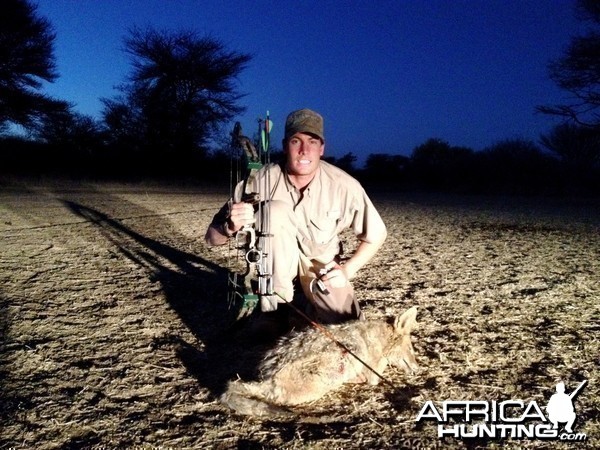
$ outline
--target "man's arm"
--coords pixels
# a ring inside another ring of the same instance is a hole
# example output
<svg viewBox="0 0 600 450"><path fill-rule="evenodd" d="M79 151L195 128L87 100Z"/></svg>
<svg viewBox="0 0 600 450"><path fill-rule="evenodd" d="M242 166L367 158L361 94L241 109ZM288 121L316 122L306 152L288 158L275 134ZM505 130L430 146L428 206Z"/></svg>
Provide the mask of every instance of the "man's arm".
<svg viewBox="0 0 600 450"><path fill-rule="evenodd" d="M362 267L364 267L376 254L383 244L386 238L386 232L381 237L381 238L374 242L361 241L355 252L345 263L342 268L346 275L348 280L353 279Z"/></svg>
<svg viewBox="0 0 600 450"><path fill-rule="evenodd" d="M354 217L352 227L357 237L360 241L353 255L341 266L337 266L322 278L323 281L330 280L333 286L343 287L347 281L353 279L356 275L375 255L382 246L387 236L387 229L379 214L370 200L362 188L360 189L361 199L359 202L361 206L357 211Z"/></svg>
<svg viewBox="0 0 600 450"><path fill-rule="evenodd" d="M348 281L354 278L360 269L368 263L382 246L387 236L386 230L381 236L381 238L374 242L361 241L353 255L342 266L336 265L334 268L321 278L325 282L329 282L334 287L344 287Z"/></svg>
<svg viewBox="0 0 600 450"><path fill-rule="evenodd" d="M205 241L208 246L217 246L222 245L228 242L229 238L239 231L243 226L251 224L255 222L253 205L246 203L233 203L227 202L214 217L205 235Z"/></svg>
<svg viewBox="0 0 600 450"><path fill-rule="evenodd" d="M208 246L216 246L223 245L228 242L230 237L225 233L224 228L225 224L218 225L213 223L211 223L205 235L205 241Z"/></svg>

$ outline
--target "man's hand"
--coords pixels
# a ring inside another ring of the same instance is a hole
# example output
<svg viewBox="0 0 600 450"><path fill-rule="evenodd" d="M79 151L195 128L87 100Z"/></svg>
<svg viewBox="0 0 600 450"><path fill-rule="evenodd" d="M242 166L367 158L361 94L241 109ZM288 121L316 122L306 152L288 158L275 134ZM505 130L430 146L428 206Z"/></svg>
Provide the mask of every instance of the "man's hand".
<svg viewBox="0 0 600 450"><path fill-rule="evenodd" d="M327 272L319 278L325 283L325 284L334 288L341 288L346 286L348 282L348 277L343 267L336 263L332 262L325 266Z"/></svg>
<svg viewBox="0 0 600 450"><path fill-rule="evenodd" d="M254 223L256 220L254 216L254 209L251 203L240 202L238 203L231 203L230 208L228 222L228 227L231 232L234 233L238 231L245 226Z"/></svg>

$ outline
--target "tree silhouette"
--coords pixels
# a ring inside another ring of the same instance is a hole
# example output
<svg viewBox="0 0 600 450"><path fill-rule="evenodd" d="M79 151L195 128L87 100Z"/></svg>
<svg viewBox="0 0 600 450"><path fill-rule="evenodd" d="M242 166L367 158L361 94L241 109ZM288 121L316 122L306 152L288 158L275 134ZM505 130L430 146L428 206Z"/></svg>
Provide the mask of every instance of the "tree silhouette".
<svg viewBox="0 0 600 450"><path fill-rule="evenodd" d="M49 144L57 148L67 148L76 153L90 153L102 144L102 132L101 125L91 117L73 111L68 106L60 110L57 110L45 115L34 128L34 136L42 142Z"/></svg>
<svg viewBox="0 0 600 450"><path fill-rule="evenodd" d="M538 111L548 114L561 116L585 126L600 128L600 9L600 2L596 0L578 0L577 7L580 19L589 21L596 28L589 31L584 35L573 37L563 57L550 63L549 68L550 78L562 89L570 93L573 99L568 105L538 106Z"/></svg>
<svg viewBox="0 0 600 450"><path fill-rule="evenodd" d="M338 158L334 156L325 156L323 159L328 162L335 165L339 168L349 173L354 173L356 169L354 165L357 159L357 157L351 152L349 152Z"/></svg>
<svg viewBox="0 0 600 450"><path fill-rule="evenodd" d="M554 188L555 169L556 163L555 159L545 153L532 141L519 138L500 140L478 154L479 160L478 168L483 176L478 181L478 185L488 191L495 191L505 193L523 193L544 192L548 189Z"/></svg>
<svg viewBox="0 0 600 450"><path fill-rule="evenodd" d="M370 181L376 181L390 183L398 183L403 181L403 176L409 161L409 158L403 155L394 155L379 153L373 153L368 155L365 164L364 177Z"/></svg>
<svg viewBox="0 0 600 450"><path fill-rule="evenodd" d="M43 81L52 82L59 76L56 71L53 50L55 35L49 20L37 16L36 6L25 0L3 0L0 18L0 130L10 122L29 128L43 114L65 107L65 102L54 100L40 92Z"/></svg>
<svg viewBox="0 0 600 450"><path fill-rule="evenodd" d="M586 171L600 165L600 131L570 123L564 123L553 128L548 134L541 136L541 143L548 149L558 156L562 161L573 169Z"/></svg>
<svg viewBox="0 0 600 450"><path fill-rule="evenodd" d="M431 138L424 143L414 148L410 158L410 164L412 176L414 176L417 182L422 184L426 187L438 189L443 188L453 189L465 180L465 176L472 171L471 165L473 160L473 150L469 148L456 146L452 146L444 140L436 138Z"/></svg>
<svg viewBox="0 0 600 450"><path fill-rule="evenodd" d="M143 31L134 29L125 40L125 50L132 56L133 70L126 83L120 87L122 95L114 99L104 99L103 115L107 126L119 143L126 142L158 160L174 157L180 161L187 160L193 155L204 154L206 143L222 124L244 110L236 104L242 96L238 93L234 81L252 57L248 55L226 50L222 43L210 37L198 37L194 32L161 32L150 29Z"/></svg>

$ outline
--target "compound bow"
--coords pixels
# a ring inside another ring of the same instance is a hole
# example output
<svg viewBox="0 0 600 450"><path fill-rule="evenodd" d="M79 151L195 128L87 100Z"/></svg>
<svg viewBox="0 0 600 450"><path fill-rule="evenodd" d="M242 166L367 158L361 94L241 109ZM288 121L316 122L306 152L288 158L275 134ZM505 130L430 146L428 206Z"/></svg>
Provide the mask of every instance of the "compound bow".
<svg viewBox="0 0 600 450"><path fill-rule="evenodd" d="M272 265L269 195L271 188L271 182L268 170L258 179L257 174L262 167L270 163L270 134L272 125L268 111L265 119L259 119L259 152L249 138L243 135L241 124L236 122L232 134L231 198L233 202L247 202L254 205L256 220L255 225L247 225L237 232L233 241L234 249L237 256L236 270L230 265L228 280L228 301L230 308L239 309L238 319L251 313L258 304L262 296L274 295L272 280ZM241 161L245 159L244 176L241 176ZM236 176L233 176L233 160L237 161ZM245 266L244 270L239 268Z"/></svg>

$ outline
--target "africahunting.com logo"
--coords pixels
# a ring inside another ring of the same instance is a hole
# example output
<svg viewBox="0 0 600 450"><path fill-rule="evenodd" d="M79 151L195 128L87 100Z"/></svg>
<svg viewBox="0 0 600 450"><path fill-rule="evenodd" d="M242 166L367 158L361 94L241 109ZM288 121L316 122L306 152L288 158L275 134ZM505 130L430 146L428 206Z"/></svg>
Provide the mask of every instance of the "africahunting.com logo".
<svg viewBox="0 0 600 450"><path fill-rule="evenodd" d="M485 438L496 440L511 438L516 439L535 439L571 441L584 441L588 438L585 433L576 433L573 429L577 417L573 402L588 382L585 379L569 395L565 391L565 384L561 382L556 385L556 391L551 397L547 405L540 407L536 401L525 402L521 400L491 401L461 401L453 400L443 401L439 408L431 401L427 401L420 410L415 422L433 421L437 424L437 434L440 439L451 437L460 439Z"/></svg>

